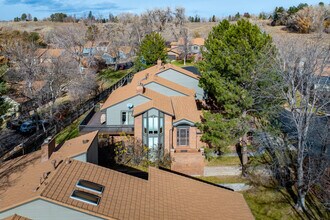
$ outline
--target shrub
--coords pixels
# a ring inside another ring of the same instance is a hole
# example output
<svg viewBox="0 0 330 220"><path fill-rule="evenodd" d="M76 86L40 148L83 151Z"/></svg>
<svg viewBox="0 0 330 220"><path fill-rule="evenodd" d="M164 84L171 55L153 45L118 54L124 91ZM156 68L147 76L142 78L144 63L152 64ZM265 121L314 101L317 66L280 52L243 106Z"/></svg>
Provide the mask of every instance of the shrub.
<svg viewBox="0 0 330 220"><path fill-rule="evenodd" d="M321 32L326 31L329 29L329 23L327 19L330 13L329 7L321 6L308 6L310 7L305 7L300 10L296 13L290 17L287 23L287 28L291 31L295 32L302 33Z"/></svg>

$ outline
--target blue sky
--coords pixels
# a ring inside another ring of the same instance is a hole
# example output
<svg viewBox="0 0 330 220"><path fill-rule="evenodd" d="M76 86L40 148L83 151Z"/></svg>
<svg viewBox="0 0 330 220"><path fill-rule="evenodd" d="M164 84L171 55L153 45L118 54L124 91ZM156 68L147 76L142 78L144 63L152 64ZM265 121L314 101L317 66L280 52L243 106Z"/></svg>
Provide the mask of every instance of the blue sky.
<svg viewBox="0 0 330 220"><path fill-rule="evenodd" d="M203 17L211 17L213 14L219 17L223 17L238 12L242 13L247 12L258 14L260 12L270 12L277 6L281 6L288 7L293 5L297 5L302 2L310 4L318 4L321 0L247 0L165 0L161 1L155 0L77 0L0 0L0 20L10 20L17 16L19 16L23 13L29 13L39 18L39 19L47 17L52 13L57 12L63 12L71 15L75 14L78 16L86 14L91 10L95 16L104 15L102 16L107 17L109 13L118 14L124 12L140 13L147 9L151 9L157 7L164 7L169 6L173 8L177 6L186 7L186 15L193 15L197 14ZM329 0L325 0L324 3L329 4Z"/></svg>

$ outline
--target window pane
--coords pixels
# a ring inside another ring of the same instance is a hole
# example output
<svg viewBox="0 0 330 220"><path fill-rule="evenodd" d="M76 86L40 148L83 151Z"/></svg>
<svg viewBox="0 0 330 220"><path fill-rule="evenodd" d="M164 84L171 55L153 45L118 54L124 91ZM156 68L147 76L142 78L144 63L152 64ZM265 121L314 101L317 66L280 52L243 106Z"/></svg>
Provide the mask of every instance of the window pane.
<svg viewBox="0 0 330 220"><path fill-rule="evenodd" d="M125 125L127 124L127 112L122 112L122 124Z"/></svg>
<svg viewBox="0 0 330 220"><path fill-rule="evenodd" d="M154 134L157 134L158 132L158 117L154 117L153 119L154 127Z"/></svg>
<svg viewBox="0 0 330 220"><path fill-rule="evenodd" d="M143 118L143 131L146 135L147 131L147 118Z"/></svg>
<svg viewBox="0 0 330 220"><path fill-rule="evenodd" d="M163 118L160 118L160 122L159 131L161 133L163 133L163 125L164 121L163 123Z"/></svg>
<svg viewBox="0 0 330 220"><path fill-rule="evenodd" d="M153 133L154 128L153 119L154 118L149 117L148 120L149 133Z"/></svg>
<svg viewBox="0 0 330 220"><path fill-rule="evenodd" d="M178 128L177 133L177 145L181 146L185 146L189 145L189 128Z"/></svg>

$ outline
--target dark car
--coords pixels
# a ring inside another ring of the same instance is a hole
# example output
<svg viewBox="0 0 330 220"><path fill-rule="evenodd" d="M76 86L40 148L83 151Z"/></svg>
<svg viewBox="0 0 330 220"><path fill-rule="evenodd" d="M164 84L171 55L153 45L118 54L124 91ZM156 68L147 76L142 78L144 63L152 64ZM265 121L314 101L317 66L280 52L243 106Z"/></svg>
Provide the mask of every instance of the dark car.
<svg viewBox="0 0 330 220"><path fill-rule="evenodd" d="M48 126L49 128L50 123L48 121L44 120L40 120L36 121L28 120L23 123L20 128L20 132L25 134L29 134L37 131L37 128L39 128L39 130L43 130L44 127L46 130Z"/></svg>
<svg viewBox="0 0 330 220"><path fill-rule="evenodd" d="M21 125L20 130L21 133L31 133L36 131L37 127L37 123L31 120L27 121L26 121Z"/></svg>

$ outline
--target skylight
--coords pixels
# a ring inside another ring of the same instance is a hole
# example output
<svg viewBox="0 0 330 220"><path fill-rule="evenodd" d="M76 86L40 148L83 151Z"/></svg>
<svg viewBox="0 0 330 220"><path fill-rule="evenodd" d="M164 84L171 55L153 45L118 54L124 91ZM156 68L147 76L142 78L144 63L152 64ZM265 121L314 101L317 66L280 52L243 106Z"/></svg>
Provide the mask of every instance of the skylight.
<svg viewBox="0 0 330 220"><path fill-rule="evenodd" d="M104 188L104 186L87 180L79 180L76 185L77 187L87 190L100 194L103 192Z"/></svg>
<svg viewBox="0 0 330 220"><path fill-rule="evenodd" d="M74 190L70 198L83 202L93 205L97 206L98 205L100 201L100 197L90 193L78 190Z"/></svg>

